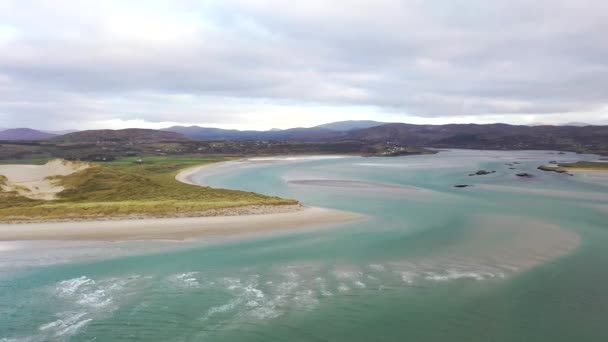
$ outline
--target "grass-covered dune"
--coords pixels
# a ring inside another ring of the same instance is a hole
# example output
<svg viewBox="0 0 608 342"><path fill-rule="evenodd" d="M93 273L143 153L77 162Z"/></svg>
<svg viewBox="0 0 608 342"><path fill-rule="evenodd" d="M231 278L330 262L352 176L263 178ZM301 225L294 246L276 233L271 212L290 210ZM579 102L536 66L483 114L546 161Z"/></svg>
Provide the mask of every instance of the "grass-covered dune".
<svg viewBox="0 0 608 342"><path fill-rule="evenodd" d="M57 195L57 199L50 201L31 199L21 196L15 192L0 192L0 221L16 221L82 219L147 216L152 217L181 216L195 216L209 210L247 206L274 205L296 205L297 201L248 192L195 186L181 183L175 180L175 176L180 170L192 166L221 161L222 157L203 158L183 157L149 157L140 162L133 158L125 158L115 162L100 164L91 164L90 168L65 176L55 176L52 180L66 189Z"/></svg>

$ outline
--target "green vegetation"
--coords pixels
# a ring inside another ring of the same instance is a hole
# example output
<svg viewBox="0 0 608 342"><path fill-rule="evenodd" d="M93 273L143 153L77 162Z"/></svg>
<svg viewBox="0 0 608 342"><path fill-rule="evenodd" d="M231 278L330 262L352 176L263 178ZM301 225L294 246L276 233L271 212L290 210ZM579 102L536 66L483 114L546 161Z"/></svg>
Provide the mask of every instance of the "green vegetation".
<svg viewBox="0 0 608 342"><path fill-rule="evenodd" d="M149 157L142 160L132 157L102 164L94 164L91 168L66 176L58 176L53 179L67 189L59 193L59 199L53 201L33 200L20 196L14 192L10 193L6 192L1 193L0 221L15 221L132 216L149 216L160 217L164 216L195 215L206 210L251 205L276 205L297 204L297 201L247 192L196 186L184 184L175 180L175 176L180 170L192 166L227 160L223 157L196 158L192 157Z"/></svg>
<svg viewBox="0 0 608 342"><path fill-rule="evenodd" d="M608 171L608 162L590 162L581 161L574 163L562 163L556 166L551 166L547 165L539 166L538 169L544 171L548 171L560 173L565 173L569 171L586 171L584 170L593 171Z"/></svg>
<svg viewBox="0 0 608 342"><path fill-rule="evenodd" d="M345 154L375 156L390 156L411 154L430 153L434 152L420 148L391 143L375 143L359 141L307 142L272 141L197 141L193 140L181 141L135 141L125 140L121 141L107 140L75 142L65 142L58 140L45 140L32 142L14 141L6 141L0 142L0 163L7 164L26 163L42 164L47 160L55 158L99 162L108 162L119 161L126 157L203 157L276 155L295 154Z"/></svg>
<svg viewBox="0 0 608 342"><path fill-rule="evenodd" d="M567 170L589 170L608 171L608 162L590 162L578 161L580 162L572 163L568 163L560 164L559 166Z"/></svg>

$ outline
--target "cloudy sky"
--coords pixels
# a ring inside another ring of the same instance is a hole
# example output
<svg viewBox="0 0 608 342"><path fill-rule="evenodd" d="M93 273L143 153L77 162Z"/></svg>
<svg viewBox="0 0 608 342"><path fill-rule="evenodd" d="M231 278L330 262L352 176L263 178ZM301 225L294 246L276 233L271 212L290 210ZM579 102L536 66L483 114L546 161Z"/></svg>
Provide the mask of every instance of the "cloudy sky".
<svg viewBox="0 0 608 342"><path fill-rule="evenodd" d="M608 124L608 2L599 0L444 0L346 0L342 1L216 0L68 1L0 0L0 127L29 127L51 130L67 129L143 127L158 128L176 124L194 124L227 128L262 129L310 126L331 121L358 119L419 123L505 122L519 124L581 122Z"/></svg>

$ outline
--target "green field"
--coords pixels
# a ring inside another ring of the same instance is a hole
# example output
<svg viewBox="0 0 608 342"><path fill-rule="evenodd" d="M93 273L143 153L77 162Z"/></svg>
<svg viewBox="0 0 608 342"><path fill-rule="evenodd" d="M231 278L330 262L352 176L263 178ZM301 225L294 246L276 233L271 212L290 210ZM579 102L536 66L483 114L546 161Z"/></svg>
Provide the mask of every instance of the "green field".
<svg viewBox="0 0 608 342"><path fill-rule="evenodd" d="M195 215L206 210L251 205L275 205L298 204L295 200L266 196L249 192L195 186L181 183L175 180L175 175L182 169L193 166L228 160L224 157L196 157L181 156L177 157L146 157L141 164L136 161L140 158L125 158L112 162L100 164L92 163L93 167L67 176L56 177L57 182L67 188L59 194L59 199L51 201L34 200L23 197L13 192L0 192L0 221L57 220L75 218L79 219L130 216L146 216L157 217L187 215Z"/></svg>

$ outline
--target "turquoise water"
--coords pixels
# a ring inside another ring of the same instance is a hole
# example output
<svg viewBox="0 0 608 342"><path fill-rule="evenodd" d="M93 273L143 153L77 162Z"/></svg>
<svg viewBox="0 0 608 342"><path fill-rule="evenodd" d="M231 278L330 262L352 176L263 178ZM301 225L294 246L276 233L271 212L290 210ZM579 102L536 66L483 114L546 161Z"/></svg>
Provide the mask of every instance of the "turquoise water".
<svg viewBox="0 0 608 342"><path fill-rule="evenodd" d="M596 156L540 152L505 152L449 151L437 155L390 158L279 158L247 163L222 174L199 177L200 183L295 198L308 205L352 211L368 215L364 220L339 226L234 240L205 239L182 242L17 242L0 244L0 341L604 341L608 340L608 223L608 178L592 174L567 175L537 171L536 167L549 161L595 160ZM488 176L467 176L481 168L498 171ZM523 179L514 175L520 172L534 173L535 178ZM471 184L475 186L458 190L454 185Z"/></svg>

